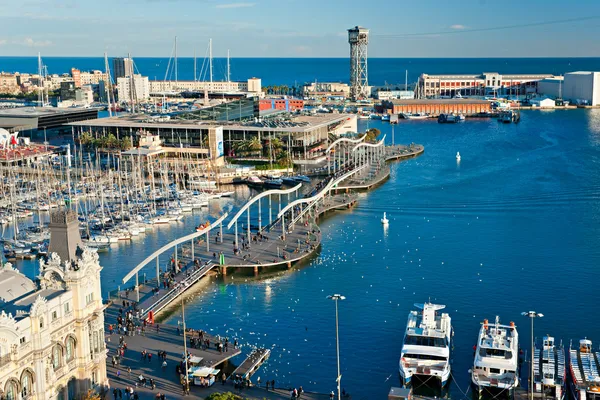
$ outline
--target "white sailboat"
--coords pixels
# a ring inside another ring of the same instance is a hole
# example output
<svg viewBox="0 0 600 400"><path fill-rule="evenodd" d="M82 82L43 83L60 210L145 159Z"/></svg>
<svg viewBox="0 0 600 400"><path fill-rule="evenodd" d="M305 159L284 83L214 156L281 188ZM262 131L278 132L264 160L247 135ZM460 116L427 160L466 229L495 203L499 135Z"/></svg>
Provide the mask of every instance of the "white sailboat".
<svg viewBox="0 0 600 400"><path fill-rule="evenodd" d="M384 212L383 217L381 220L381 223L384 225L388 225L389 223L389 221L386 216L386 212Z"/></svg>

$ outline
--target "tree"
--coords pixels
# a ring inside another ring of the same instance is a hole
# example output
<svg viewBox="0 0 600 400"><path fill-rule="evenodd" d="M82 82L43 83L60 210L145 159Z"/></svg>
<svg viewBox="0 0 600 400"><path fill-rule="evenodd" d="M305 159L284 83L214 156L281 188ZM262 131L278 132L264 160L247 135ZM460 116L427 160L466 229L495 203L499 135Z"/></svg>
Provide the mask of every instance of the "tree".
<svg viewBox="0 0 600 400"><path fill-rule="evenodd" d="M213 393L206 397L206 400L243 400L243 398L237 395L230 392L225 392L227 393Z"/></svg>
<svg viewBox="0 0 600 400"><path fill-rule="evenodd" d="M369 143L373 143L377 142L377 139L381 133L379 129L375 128L372 128L366 131L367 138L364 140Z"/></svg>
<svg viewBox="0 0 600 400"><path fill-rule="evenodd" d="M119 147L122 151L126 151L132 148L133 146L132 142L130 137L126 136L127 137L123 137L119 142Z"/></svg>
<svg viewBox="0 0 600 400"><path fill-rule="evenodd" d="M92 390L88 390L88 392L84 395L82 395L81 399L84 400L101 400L101 396L93 391Z"/></svg>

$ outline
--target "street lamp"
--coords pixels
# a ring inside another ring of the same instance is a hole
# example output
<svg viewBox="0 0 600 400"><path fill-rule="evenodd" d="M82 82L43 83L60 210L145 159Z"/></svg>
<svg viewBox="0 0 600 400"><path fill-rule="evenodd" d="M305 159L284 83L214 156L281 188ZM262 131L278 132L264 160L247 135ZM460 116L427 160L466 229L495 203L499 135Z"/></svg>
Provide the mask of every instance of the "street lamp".
<svg viewBox="0 0 600 400"><path fill-rule="evenodd" d="M341 383L340 360L339 341L338 306L338 300L346 300L345 296L337 294L327 296L327 300L328 299L335 301L336 319L336 336L337 358L337 384L338 400L341 400L341 392L340 387Z"/></svg>
<svg viewBox="0 0 600 400"><path fill-rule="evenodd" d="M538 317L540 318L544 316L542 313L538 313L534 311L530 311L526 312L522 312L521 315L531 318L531 357L530 380L530 399L533 400L534 376L534 319Z"/></svg>

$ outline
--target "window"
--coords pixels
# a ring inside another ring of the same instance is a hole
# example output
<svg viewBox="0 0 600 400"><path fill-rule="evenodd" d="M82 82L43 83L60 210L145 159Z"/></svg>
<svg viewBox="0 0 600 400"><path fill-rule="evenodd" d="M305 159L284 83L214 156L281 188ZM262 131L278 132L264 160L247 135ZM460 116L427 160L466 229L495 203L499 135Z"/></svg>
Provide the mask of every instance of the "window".
<svg viewBox="0 0 600 400"><path fill-rule="evenodd" d="M62 348L58 344L54 346L52 356L52 360L53 366L55 370L62 366L62 358L63 354L62 352Z"/></svg>
<svg viewBox="0 0 600 400"><path fill-rule="evenodd" d="M404 353L404 358L424 360L445 361L447 361L446 357L440 356L421 354L412 354L406 353L405 355Z"/></svg>
<svg viewBox="0 0 600 400"><path fill-rule="evenodd" d="M44 322L43 318L40 318L40 328L44 328Z"/></svg>
<svg viewBox="0 0 600 400"><path fill-rule="evenodd" d="M89 293L91 294L86 295L86 305L88 305L93 302L93 293Z"/></svg>
<svg viewBox="0 0 600 400"><path fill-rule="evenodd" d="M94 387L97 383L97 376L98 374L96 370L95 369L92 373L92 375L91 382Z"/></svg>
<svg viewBox="0 0 600 400"><path fill-rule="evenodd" d="M447 347L447 341L445 337L433 338L435 337L417 336L406 336L405 340L405 344L412 345L424 346L439 347Z"/></svg>
<svg viewBox="0 0 600 400"><path fill-rule="evenodd" d="M22 344L26 343L26 339L25 337L21 337L20 340L20 344Z"/></svg>
<svg viewBox="0 0 600 400"><path fill-rule="evenodd" d="M64 310L65 314L69 313L70 309L70 303L65 303L64 306Z"/></svg>
<svg viewBox="0 0 600 400"><path fill-rule="evenodd" d="M56 320L58 316L57 315L57 311L53 311L52 314L52 321Z"/></svg>
<svg viewBox="0 0 600 400"><path fill-rule="evenodd" d="M497 368L490 368L490 373L499 374L500 374L500 372L501 370Z"/></svg>
<svg viewBox="0 0 600 400"><path fill-rule="evenodd" d="M94 352L98 352L99 351L98 346L98 332L93 332L93 346Z"/></svg>
<svg viewBox="0 0 600 400"><path fill-rule="evenodd" d="M75 339L72 337L68 337L66 343L66 356L67 362L72 361L74 357L76 342L75 344Z"/></svg>
<svg viewBox="0 0 600 400"><path fill-rule="evenodd" d="M33 380L33 376L31 372L30 371L26 371L22 374L21 381L21 396L24 398L32 394Z"/></svg>
<svg viewBox="0 0 600 400"><path fill-rule="evenodd" d="M7 400L17 400L18 393L18 389L17 384L14 380L10 379L6 384L5 389L5 397L3 397Z"/></svg>

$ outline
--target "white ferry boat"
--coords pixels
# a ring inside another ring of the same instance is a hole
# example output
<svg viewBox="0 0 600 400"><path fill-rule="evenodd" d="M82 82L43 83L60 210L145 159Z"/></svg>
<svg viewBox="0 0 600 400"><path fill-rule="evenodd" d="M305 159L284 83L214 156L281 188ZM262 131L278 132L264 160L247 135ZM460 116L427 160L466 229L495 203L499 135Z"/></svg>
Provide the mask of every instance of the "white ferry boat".
<svg viewBox="0 0 600 400"><path fill-rule="evenodd" d="M495 398L501 395L507 395L512 399L515 388L519 386L518 369L519 352L518 341L518 335L515 324L511 321L510 325L500 325L498 315L494 324L488 324L488 320L484 320L480 331L476 348L473 367L471 374L472 384L480 399L484 394L488 394Z"/></svg>
<svg viewBox="0 0 600 400"><path fill-rule="evenodd" d="M600 376L599 372L600 366L600 352L592 352L592 342L586 338L579 341L579 348L574 349L572 348L569 349L569 367L571 378L571 386L573 397L577 400L600 400Z"/></svg>
<svg viewBox="0 0 600 400"><path fill-rule="evenodd" d="M438 314L437 311L444 309L446 306L429 303L413 305L422 311L413 311L409 312L399 366L400 376L405 387L410 387L414 377L417 376L424 379L435 378L440 387L444 387L448 381L451 372L450 359L450 345L452 333L451 318L447 313Z"/></svg>
<svg viewBox="0 0 600 400"><path fill-rule="evenodd" d="M564 400L566 391L565 388L566 383L565 352L562 343L556 347L554 338L550 336L544 336L541 350L536 344L534 354L534 392L539 393L543 393L544 398L549 399Z"/></svg>

